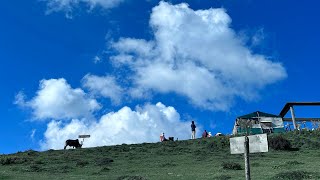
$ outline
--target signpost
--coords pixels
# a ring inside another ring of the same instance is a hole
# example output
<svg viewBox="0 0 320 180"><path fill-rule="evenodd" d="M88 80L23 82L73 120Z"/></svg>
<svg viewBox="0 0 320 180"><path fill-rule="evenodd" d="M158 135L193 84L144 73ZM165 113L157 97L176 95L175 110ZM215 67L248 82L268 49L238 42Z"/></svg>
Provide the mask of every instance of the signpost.
<svg viewBox="0 0 320 180"><path fill-rule="evenodd" d="M83 141L80 143L83 144L84 140L84 138L90 138L90 135L79 135L78 138L83 138Z"/></svg>
<svg viewBox="0 0 320 180"><path fill-rule="evenodd" d="M256 135L246 136L230 138L230 148L231 154L244 154L245 166L245 170L246 180L251 180L250 173L249 153L266 152L268 152L267 134L258 134Z"/></svg>
<svg viewBox="0 0 320 180"><path fill-rule="evenodd" d="M249 154L249 140L248 136L245 136L244 148L244 152L245 168L245 174L246 180L250 180L251 179L250 172Z"/></svg>
<svg viewBox="0 0 320 180"><path fill-rule="evenodd" d="M89 135L79 135L79 138L89 138L91 136Z"/></svg>
<svg viewBox="0 0 320 180"><path fill-rule="evenodd" d="M251 153L264 152L268 152L268 145L267 138L267 134L259 134L255 135L247 136L249 140L249 152ZM230 146L231 154L242 154L245 152L244 149L245 136L240 136L242 137L238 137L230 138Z"/></svg>

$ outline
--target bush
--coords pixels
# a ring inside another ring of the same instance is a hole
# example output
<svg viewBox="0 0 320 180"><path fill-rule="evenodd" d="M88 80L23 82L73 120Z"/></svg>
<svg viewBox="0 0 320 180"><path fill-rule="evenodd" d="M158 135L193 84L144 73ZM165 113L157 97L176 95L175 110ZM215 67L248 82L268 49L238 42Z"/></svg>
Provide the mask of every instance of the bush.
<svg viewBox="0 0 320 180"><path fill-rule="evenodd" d="M243 169L239 163L227 162L223 162L222 165L223 169L236 170L242 170Z"/></svg>
<svg viewBox="0 0 320 180"><path fill-rule="evenodd" d="M41 160L36 160L35 159L34 164L44 164L46 163Z"/></svg>
<svg viewBox="0 0 320 180"><path fill-rule="evenodd" d="M275 137L269 138L268 142L269 146L270 147L275 150L291 150L291 145L290 141L281 136L277 136Z"/></svg>
<svg viewBox="0 0 320 180"><path fill-rule="evenodd" d="M25 151L25 154L26 152L28 156L34 156L38 155L38 152L30 149L30 150Z"/></svg>
<svg viewBox="0 0 320 180"><path fill-rule="evenodd" d="M3 165L19 164L21 164L27 162L27 159L23 158L13 157L4 157L6 158L1 158L0 160L0 164Z"/></svg>
<svg viewBox="0 0 320 180"><path fill-rule="evenodd" d="M218 136L220 137L215 137L209 138L207 138L211 140L209 142L208 140L207 148L211 150L217 151L224 150L227 148L229 148L230 144L229 137L227 136Z"/></svg>

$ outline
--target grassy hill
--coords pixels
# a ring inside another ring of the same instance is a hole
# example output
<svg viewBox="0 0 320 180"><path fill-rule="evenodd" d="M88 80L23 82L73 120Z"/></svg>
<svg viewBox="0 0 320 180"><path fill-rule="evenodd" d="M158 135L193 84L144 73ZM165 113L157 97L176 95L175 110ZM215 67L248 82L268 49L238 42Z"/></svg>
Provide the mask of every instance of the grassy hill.
<svg viewBox="0 0 320 180"><path fill-rule="evenodd" d="M173 179L197 179L201 180L210 179L222 180L233 179L245 179L244 172L244 161L242 155L231 155L229 148L229 141L228 137L212 137L212 138L172 142L154 143L148 143L128 145L109 146L92 148L63 150L51 150L43 152L37 152L31 150L14 154L0 156L0 179L113 179L117 180L128 179L138 179L142 180L147 179L162 179L166 180ZM320 179L320 173L319 169L320 161L320 131L311 132L307 131L300 132L292 132L281 135L291 142L291 146L300 150L278 151L270 149L268 153L262 153L250 154L251 174L253 180L274 179ZM270 135L269 139L279 135Z"/></svg>

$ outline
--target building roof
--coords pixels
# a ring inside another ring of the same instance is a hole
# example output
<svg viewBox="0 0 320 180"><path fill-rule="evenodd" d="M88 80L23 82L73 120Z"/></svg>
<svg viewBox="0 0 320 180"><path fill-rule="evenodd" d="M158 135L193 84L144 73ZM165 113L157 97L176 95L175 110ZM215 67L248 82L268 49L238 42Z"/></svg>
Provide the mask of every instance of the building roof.
<svg viewBox="0 0 320 180"><path fill-rule="evenodd" d="M280 117L277 115L271 114L259 111L254 111L256 112L252 112L252 113L237 117L237 119L251 119L257 117Z"/></svg>
<svg viewBox="0 0 320 180"><path fill-rule="evenodd" d="M288 104L287 102L281 111L279 115L279 116L284 117L289 110L291 106L298 106L296 105L303 106L319 106L320 104L320 102L288 102Z"/></svg>

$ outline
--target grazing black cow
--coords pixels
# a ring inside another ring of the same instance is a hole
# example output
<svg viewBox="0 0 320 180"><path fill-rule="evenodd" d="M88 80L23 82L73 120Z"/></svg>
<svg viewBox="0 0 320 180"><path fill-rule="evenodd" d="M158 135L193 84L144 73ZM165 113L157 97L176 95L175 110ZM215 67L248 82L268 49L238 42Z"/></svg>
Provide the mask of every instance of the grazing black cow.
<svg viewBox="0 0 320 180"><path fill-rule="evenodd" d="M77 148L81 148L82 146L82 144L80 144L78 139L74 140L73 140L67 139L69 140L66 140L64 148L65 150L67 146L69 146L75 148L73 147Z"/></svg>
<svg viewBox="0 0 320 180"><path fill-rule="evenodd" d="M174 137L169 137L167 140L165 137L163 141L174 141Z"/></svg>

